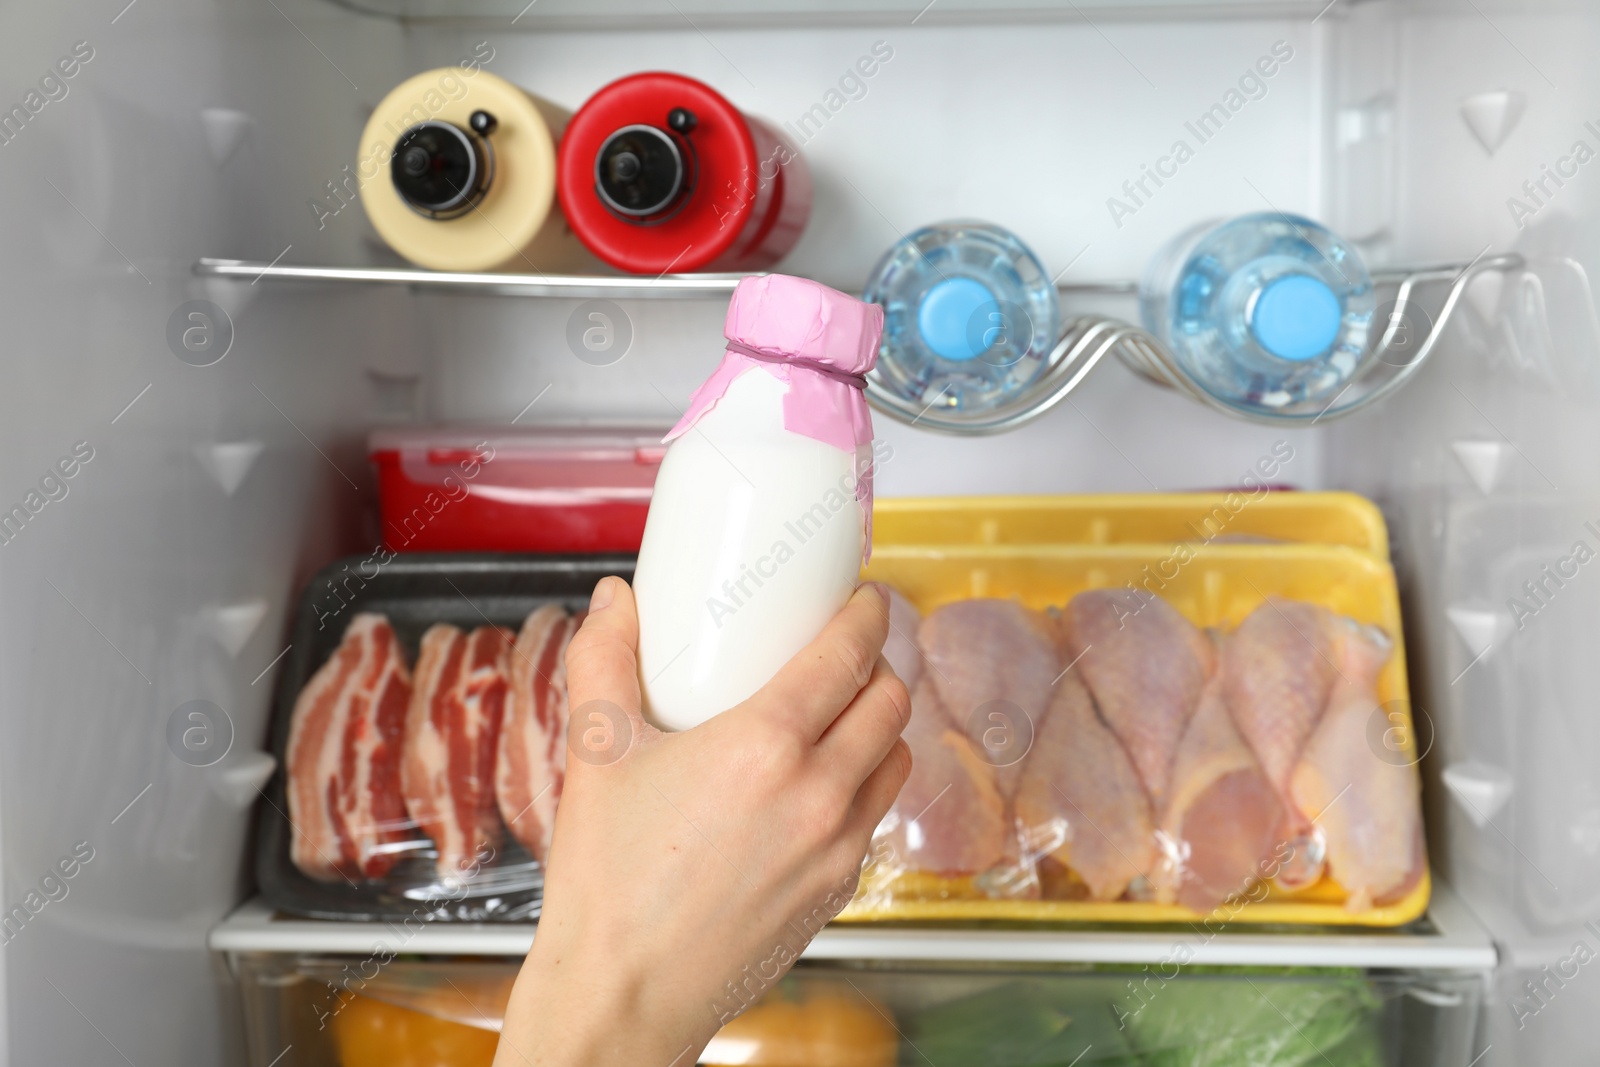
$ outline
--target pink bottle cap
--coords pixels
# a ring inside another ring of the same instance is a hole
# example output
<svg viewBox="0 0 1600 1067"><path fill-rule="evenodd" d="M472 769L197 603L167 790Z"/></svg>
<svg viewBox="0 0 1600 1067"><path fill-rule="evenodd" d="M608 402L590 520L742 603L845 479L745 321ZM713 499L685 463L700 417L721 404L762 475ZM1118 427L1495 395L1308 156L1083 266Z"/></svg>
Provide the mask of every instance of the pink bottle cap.
<svg viewBox="0 0 1600 1067"><path fill-rule="evenodd" d="M719 367L692 396L686 413L665 438L668 442L688 431L722 398L733 381L748 370L759 368L789 385L783 404L784 428L852 453L861 445L870 446L873 434L871 415L864 396L865 374L876 362L883 326L883 309L804 278L775 274L742 278L732 296L724 325L728 346ZM856 477L856 497L864 512L866 556L870 556L873 471L870 458Z"/></svg>

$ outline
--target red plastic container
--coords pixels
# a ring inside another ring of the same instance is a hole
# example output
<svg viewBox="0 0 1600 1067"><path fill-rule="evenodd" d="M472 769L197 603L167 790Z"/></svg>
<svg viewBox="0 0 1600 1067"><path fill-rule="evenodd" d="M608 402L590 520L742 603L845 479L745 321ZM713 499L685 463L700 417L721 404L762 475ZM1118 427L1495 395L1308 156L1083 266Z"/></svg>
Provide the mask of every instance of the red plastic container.
<svg viewBox="0 0 1600 1067"><path fill-rule="evenodd" d="M813 186L803 158L768 125L744 115L710 86L680 75L653 71L625 77L600 89L568 122L559 146L557 190L562 209L574 232L594 254L617 268L636 273L759 270L774 266L796 243L809 217Z"/></svg>
<svg viewBox="0 0 1600 1067"><path fill-rule="evenodd" d="M587 428L471 429L410 428L376 431L369 440L369 457L377 468L383 540L391 551L637 552L656 475L665 449L661 441L665 428L591 429Z"/></svg>

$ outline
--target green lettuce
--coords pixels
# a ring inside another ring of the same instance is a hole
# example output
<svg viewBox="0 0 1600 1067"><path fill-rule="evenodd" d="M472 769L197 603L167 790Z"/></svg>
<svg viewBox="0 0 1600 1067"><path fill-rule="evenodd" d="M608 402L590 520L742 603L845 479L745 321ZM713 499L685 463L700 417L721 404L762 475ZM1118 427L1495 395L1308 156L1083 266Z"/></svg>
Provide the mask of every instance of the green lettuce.
<svg viewBox="0 0 1600 1067"><path fill-rule="evenodd" d="M1196 974L1147 990L1145 998L1121 997L1116 1013L1146 1067L1353 1067L1379 1067L1383 1064L1378 1029L1381 1002L1368 983L1358 976L1279 977Z"/></svg>
<svg viewBox="0 0 1600 1067"><path fill-rule="evenodd" d="M978 993L937 1004L911 1017L905 1030L907 1048L902 1049L901 1063L934 1064L938 1067L1068 1067L1137 1067L1142 1062L1131 1053L1126 1036L1119 1030L1107 996L1083 997L1073 995L1077 982L1021 979Z"/></svg>
<svg viewBox="0 0 1600 1067"><path fill-rule="evenodd" d="M1383 1067L1379 1029L1382 1001L1359 973L1201 971L1189 970L1170 981L1146 980L1135 986L1126 978L1104 974L1020 978L981 992L932 1005L906 1018L901 1063L959 1067L1323 1067Z"/></svg>

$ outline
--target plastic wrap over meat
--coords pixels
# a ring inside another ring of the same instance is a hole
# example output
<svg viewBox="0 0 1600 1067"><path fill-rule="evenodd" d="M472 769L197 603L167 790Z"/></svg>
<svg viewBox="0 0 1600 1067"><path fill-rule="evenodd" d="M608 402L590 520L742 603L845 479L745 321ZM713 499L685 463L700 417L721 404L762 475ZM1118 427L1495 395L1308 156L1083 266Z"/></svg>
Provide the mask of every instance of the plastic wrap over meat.
<svg viewBox="0 0 1600 1067"><path fill-rule="evenodd" d="M915 761L910 779L878 831L857 904L875 912L904 900L997 898L1174 903L1203 914L1228 901L1294 895L1331 879L1352 912L1391 902L1412 890L1424 872L1419 789L1413 761L1384 758L1372 748L1369 728L1379 710L1378 679L1394 647L1384 633L1305 602L1268 598L1230 632L1200 630L1164 599L1126 588L1089 590L1042 612L999 598L942 603L923 618L898 592L891 595L891 635L886 657L912 690L913 717L904 735Z"/></svg>
<svg viewBox="0 0 1600 1067"><path fill-rule="evenodd" d="M527 918L536 915L565 768L567 721L565 649L579 621L559 604L544 603L526 616L518 632L495 624L470 628L436 622L415 638L415 665L394 625L383 614L365 612L352 616L337 647L300 690L295 702L287 743L288 859L301 875L350 894L359 905L393 913L397 901L416 902L405 909L417 918Z"/></svg>
<svg viewBox="0 0 1600 1067"><path fill-rule="evenodd" d="M530 614L517 638L510 666L511 689L497 755L495 789L500 813L514 837L541 863L548 858L556 808L564 785L568 718L566 691L565 649L578 624L561 607L549 604Z"/></svg>
<svg viewBox="0 0 1600 1067"><path fill-rule="evenodd" d="M411 837L399 780L402 738L412 685L393 627L381 615L361 614L353 618L337 650L301 691L292 714L287 762L292 785L288 791L289 817L296 832L290 842L293 863L317 880L377 878L387 873L395 859L394 845Z"/></svg>
<svg viewBox="0 0 1600 1067"><path fill-rule="evenodd" d="M453 626L438 623L422 637L411 705L407 717L401 780L408 811L436 845L438 876L445 881L463 877L474 857L487 854L500 842L501 834L493 788L494 761L509 690L509 657L513 636L500 627L485 626L466 633Z"/></svg>

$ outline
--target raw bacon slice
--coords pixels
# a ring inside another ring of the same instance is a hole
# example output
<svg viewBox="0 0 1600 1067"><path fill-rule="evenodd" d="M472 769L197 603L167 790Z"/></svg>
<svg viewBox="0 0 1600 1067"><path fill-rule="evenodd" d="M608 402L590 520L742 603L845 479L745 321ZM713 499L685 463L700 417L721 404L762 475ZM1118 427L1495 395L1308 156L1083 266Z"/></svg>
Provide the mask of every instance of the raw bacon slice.
<svg viewBox="0 0 1600 1067"><path fill-rule="evenodd" d="M416 669L414 689L408 712L401 774L402 790L409 813L436 844L438 874L445 880L459 879L471 863L501 839L493 783L497 743L509 689L509 657L514 637L499 626L480 627L467 634L452 625L437 624L424 633Z"/></svg>
<svg viewBox="0 0 1600 1067"><path fill-rule="evenodd" d="M556 809L564 782L568 712L564 653L577 624L559 605L544 605L527 616L516 642L510 664L510 698L506 706L497 760L495 789L500 811L513 836L542 864L547 861Z"/></svg>
<svg viewBox="0 0 1600 1067"><path fill-rule="evenodd" d="M287 759L289 816L294 833L290 858L303 873L319 880L356 877L377 878L387 873L396 858L389 846L410 836L398 775L412 682L391 624L381 615L361 613L352 619L338 648L301 691L292 714Z"/></svg>

